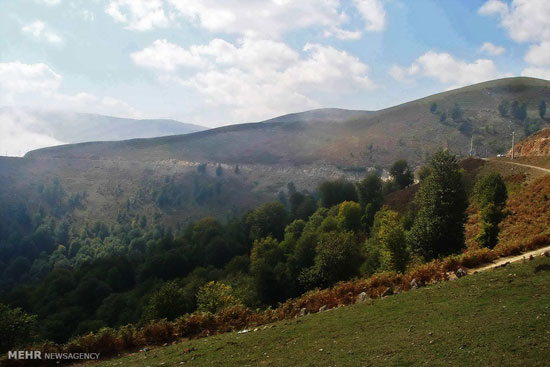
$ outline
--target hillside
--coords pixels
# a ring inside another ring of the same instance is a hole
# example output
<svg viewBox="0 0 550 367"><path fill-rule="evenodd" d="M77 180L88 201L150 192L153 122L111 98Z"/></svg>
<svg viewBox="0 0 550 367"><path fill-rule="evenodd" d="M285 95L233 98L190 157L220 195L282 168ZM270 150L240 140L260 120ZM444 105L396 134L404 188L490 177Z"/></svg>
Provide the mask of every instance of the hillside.
<svg viewBox="0 0 550 367"><path fill-rule="evenodd" d="M335 122L342 122L352 118L365 117L375 113L372 111L350 110L335 108L326 108L322 109L319 109L296 113L289 114L277 117L262 122Z"/></svg>
<svg viewBox="0 0 550 367"><path fill-rule="evenodd" d="M74 144L42 149L30 152L22 159L0 159L0 183L4 188L0 198L12 206L22 202L31 209L46 206L39 189L48 186L57 178L67 194L66 199L77 193L86 193L85 204L71 214L73 223L80 224L99 220L113 225L119 214L154 216L164 223L171 225L183 224L206 215L214 215L221 218L240 214L262 202L276 199L279 192L287 193L287 184L292 182L298 190L314 191L322 181L342 177L357 181L375 167L388 168L396 159L406 159L414 167L424 163L434 151L446 146L453 152L463 156L469 151L471 135L477 152L491 155L508 149L510 124L515 126L518 141L524 132L521 121L499 115L498 106L503 101L525 101L531 119L538 114L537 104L550 90L550 82L531 78L512 78L483 83L439 94L377 112L346 111L330 109L285 116L271 121L229 126L190 134L112 142L98 142ZM462 117L441 122L440 115L451 111L456 103L463 112ZM430 112L434 102L437 111ZM329 116L335 121L324 121Z"/></svg>
<svg viewBox="0 0 550 367"><path fill-rule="evenodd" d="M529 157L550 156L550 128L546 128L530 136L526 139L515 145L514 157ZM511 157L512 151L510 150L507 154L508 157Z"/></svg>
<svg viewBox="0 0 550 367"><path fill-rule="evenodd" d="M27 134L33 134L39 137L46 137L57 144L68 143L79 143L89 141L112 141L139 138L148 138L179 134L184 134L201 131L207 129L206 127L184 123L175 120L155 119L145 119L141 120L93 114L16 108L6 108L0 108L0 121L8 125L16 124L18 129L10 132L16 140L22 129ZM26 153L29 147L21 146L21 153Z"/></svg>
<svg viewBox="0 0 550 367"><path fill-rule="evenodd" d="M142 352L136 352L124 357L99 363L93 366L145 366L149 365L222 366L268 365L273 366L349 366L366 365L371 366L422 365L427 363L431 366L544 366L550 358L548 330L550 323L547 305L550 301L550 275L548 258L542 257L535 261L486 272L381 299L310 315L293 320L279 322L241 334L233 332Z"/></svg>
<svg viewBox="0 0 550 367"><path fill-rule="evenodd" d="M469 152L471 135L474 136L475 149L478 153L492 155L508 150L511 127L517 131L517 139L521 140L524 135L523 122L508 116L501 116L498 111L499 104L505 100L526 102L530 118L537 116L539 100L550 93L550 81L530 78L509 78L479 84L442 93L365 115L358 115L341 122L313 120L301 120L293 122L286 116L283 123L276 120L266 122L229 126L189 135L143 140L133 140L120 143L83 144L38 150L29 153L27 157L90 158L110 158L114 156L123 159L175 159L179 160L221 162L231 164L241 163L299 165L322 162L339 167L387 167L397 159L406 158L414 165L424 162L427 156L439 148L446 146L452 151L464 156ZM459 106L463 116L450 117L455 103ZM447 114L447 120L440 121L442 113ZM429 108L436 103L436 110L433 114Z"/></svg>

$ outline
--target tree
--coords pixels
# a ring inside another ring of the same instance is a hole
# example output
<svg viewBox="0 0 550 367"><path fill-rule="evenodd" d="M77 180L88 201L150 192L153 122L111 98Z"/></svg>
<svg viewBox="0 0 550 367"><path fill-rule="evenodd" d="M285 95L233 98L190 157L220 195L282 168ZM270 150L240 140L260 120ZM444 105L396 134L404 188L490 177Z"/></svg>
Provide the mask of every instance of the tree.
<svg viewBox="0 0 550 367"><path fill-rule="evenodd" d="M321 234L316 249L315 261L313 267L304 272L301 281L305 283L309 283L309 287L314 286L327 287L339 281L349 279L354 276L358 275L360 266L363 260L359 245L353 233L349 232L330 232ZM309 280L305 279L308 276Z"/></svg>
<svg viewBox="0 0 550 367"><path fill-rule="evenodd" d="M372 204L377 210L380 206L382 202L383 198L382 193L382 180L377 174L373 173L369 173L363 180L356 184L356 186L359 202L362 208L366 208L367 204Z"/></svg>
<svg viewBox="0 0 550 367"><path fill-rule="evenodd" d="M206 169L207 165L206 163L202 163L197 166L197 172L202 173L206 173Z"/></svg>
<svg viewBox="0 0 550 367"><path fill-rule="evenodd" d="M463 116L463 110L456 102L455 104L451 110L450 113L452 119L456 121L460 120Z"/></svg>
<svg viewBox="0 0 550 367"><path fill-rule="evenodd" d="M504 181L499 173L491 173L478 179L474 188L474 197L481 208L481 231L474 239L482 246L492 248L497 244L499 232L499 224L505 216L504 211L507 198L507 190Z"/></svg>
<svg viewBox="0 0 550 367"><path fill-rule="evenodd" d="M499 173L494 172L478 178L473 191L474 197L481 209L482 208L491 203L495 204L499 208L503 209L507 199L507 189L503 179Z"/></svg>
<svg viewBox="0 0 550 367"><path fill-rule="evenodd" d="M518 101L514 101L512 104L511 111L513 117L521 121L525 120L527 116L527 107L526 103L521 103L521 105Z"/></svg>
<svg viewBox="0 0 550 367"><path fill-rule="evenodd" d="M19 347L31 344L36 338L36 329L37 325L36 321L37 317L34 315L29 315L19 308L12 309L4 304L0 304L0 335L2 336L0 339L0 353L5 353L11 350L15 347Z"/></svg>
<svg viewBox="0 0 550 367"><path fill-rule="evenodd" d="M546 110L546 103L543 99L539 104L539 114L542 120L543 119L545 118Z"/></svg>
<svg viewBox="0 0 550 367"><path fill-rule="evenodd" d="M285 262L286 258L283 249L279 244L277 240L269 236L265 238L255 240L251 251L250 260L250 272L253 277L256 291L261 301L266 304L272 305L286 299L294 294L294 285Z"/></svg>
<svg viewBox="0 0 550 367"><path fill-rule="evenodd" d="M221 282L211 281L200 288L196 295L197 301L197 307L199 311L215 313L225 308L241 304L240 300L233 295L232 287Z"/></svg>
<svg viewBox="0 0 550 367"><path fill-rule="evenodd" d="M217 168L216 166L216 172L215 170L216 176L218 176L219 177L223 175L223 169L221 165L222 164L218 164Z"/></svg>
<svg viewBox="0 0 550 367"><path fill-rule="evenodd" d="M414 181L414 176L410 169L406 160L399 160L394 162L390 169L390 173L393 178L397 184L401 189L405 188L411 185Z"/></svg>
<svg viewBox="0 0 550 367"><path fill-rule="evenodd" d="M440 122L442 122L442 123L446 121L447 117L447 116L446 112L442 112L440 116Z"/></svg>
<svg viewBox="0 0 550 367"><path fill-rule="evenodd" d="M467 206L467 200L462 176L455 156L446 151L440 151L433 156L430 162L432 173L422 182L415 198L418 212L413 225L409 234L409 239L412 249L428 260L458 252L464 245L464 236L465 210Z"/></svg>
<svg viewBox="0 0 550 367"><path fill-rule="evenodd" d="M338 225L341 230L348 231L357 232L361 227L361 223L362 211L360 206L357 202L346 201L341 203L339 207L339 211L336 220L337 218Z"/></svg>
<svg viewBox="0 0 550 367"><path fill-rule="evenodd" d="M186 298L184 290L174 281L171 281L166 283L150 297L145 313L146 317L145 318L150 320L166 318L170 320L174 319L184 314L188 308L187 305L188 302Z"/></svg>
<svg viewBox="0 0 550 367"><path fill-rule="evenodd" d="M391 271L404 272L409 261L410 257L406 242L404 230L399 222L398 213L390 210L381 210L376 214L371 232L371 236L367 241L367 249L375 248L380 257L379 262L382 271Z"/></svg>
<svg viewBox="0 0 550 367"><path fill-rule="evenodd" d="M421 166L416 173L419 182L425 181L424 180L431 174L431 170L429 166L425 165L423 166Z"/></svg>
<svg viewBox="0 0 550 367"><path fill-rule="evenodd" d="M311 195L297 192L292 193L289 199L290 209L290 215L291 219L301 219L306 220L317 210L317 206L316 201Z"/></svg>
<svg viewBox="0 0 550 367"><path fill-rule="evenodd" d="M278 240L282 240L284 236L284 230L288 220L288 215L284 205L278 202L273 202L265 204L248 214L245 221L249 229L249 237L252 241L260 239L271 235Z"/></svg>
<svg viewBox="0 0 550 367"><path fill-rule="evenodd" d="M498 108L499 112L502 117L507 117L509 113L510 105L508 100L504 100L499 104Z"/></svg>
<svg viewBox="0 0 550 367"><path fill-rule="evenodd" d="M437 105L434 101L434 103L432 103L430 107L430 111L432 114L436 112L437 110Z"/></svg>
<svg viewBox="0 0 550 367"><path fill-rule="evenodd" d="M332 181L326 181L321 184L318 189L320 197L321 202L321 206L328 208L341 203L345 201L357 201L357 195L354 184L343 179L340 179Z"/></svg>

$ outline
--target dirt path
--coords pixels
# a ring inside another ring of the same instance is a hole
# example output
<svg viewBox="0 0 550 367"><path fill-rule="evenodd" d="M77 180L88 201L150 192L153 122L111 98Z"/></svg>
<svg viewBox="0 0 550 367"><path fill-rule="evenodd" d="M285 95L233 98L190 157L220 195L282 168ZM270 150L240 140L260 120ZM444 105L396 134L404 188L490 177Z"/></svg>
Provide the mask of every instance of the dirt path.
<svg viewBox="0 0 550 367"><path fill-rule="evenodd" d="M550 245L542 248L515 256L511 256L497 259L492 263L488 265L485 265L481 267L469 269L467 271L468 274L489 270L503 265L507 263L511 263L523 260L525 258L527 261L531 255L534 257L543 255L545 251L550 251Z"/></svg>
<svg viewBox="0 0 550 367"><path fill-rule="evenodd" d="M494 160L497 162L507 164L515 165L538 170L548 173L550 173L550 169L540 167L532 165L523 164L510 161L498 160ZM491 159L485 158L481 158L484 160L489 160Z"/></svg>

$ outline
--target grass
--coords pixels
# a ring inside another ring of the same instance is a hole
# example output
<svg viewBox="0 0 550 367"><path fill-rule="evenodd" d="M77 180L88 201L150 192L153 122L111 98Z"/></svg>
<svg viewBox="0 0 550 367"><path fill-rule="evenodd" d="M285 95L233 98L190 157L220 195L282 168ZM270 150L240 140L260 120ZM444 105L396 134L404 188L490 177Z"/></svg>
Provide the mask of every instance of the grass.
<svg viewBox="0 0 550 367"><path fill-rule="evenodd" d="M537 265L550 264L549 258L541 257L525 264L517 264L381 299L276 323L243 334L228 333L137 353L96 364L101 367L116 366L333 366L415 366L419 365L444 366L544 366L550 358L550 280L550 270L534 272Z"/></svg>

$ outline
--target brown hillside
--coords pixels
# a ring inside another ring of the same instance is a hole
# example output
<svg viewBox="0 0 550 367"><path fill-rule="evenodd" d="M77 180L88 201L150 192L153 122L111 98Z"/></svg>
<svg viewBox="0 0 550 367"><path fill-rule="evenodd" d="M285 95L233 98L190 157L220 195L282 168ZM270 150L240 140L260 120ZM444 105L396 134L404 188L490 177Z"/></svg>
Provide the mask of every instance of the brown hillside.
<svg viewBox="0 0 550 367"><path fill-rule="evenodd" d="M546 128L542 130L522 141L515 146L514 157L525 157L546 156L550 156L550 128ZM510 150L506 156L511 157L512 151Z"/></svg>

